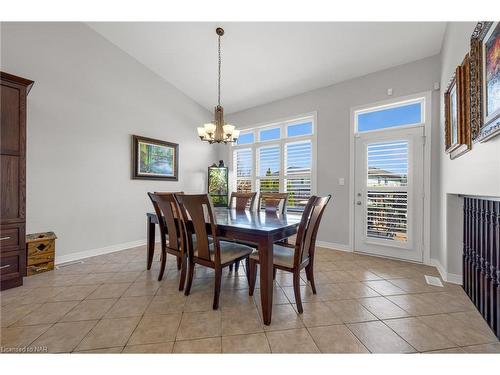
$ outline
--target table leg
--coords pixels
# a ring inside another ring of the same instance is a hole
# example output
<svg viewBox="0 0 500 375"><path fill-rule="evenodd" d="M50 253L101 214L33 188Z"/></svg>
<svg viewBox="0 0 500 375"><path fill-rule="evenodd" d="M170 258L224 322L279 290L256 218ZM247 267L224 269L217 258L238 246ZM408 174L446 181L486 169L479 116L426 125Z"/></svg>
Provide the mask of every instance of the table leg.
<svg viewBox="0 0 500 375"><path fill-rule="evenodd" d="M273 294L273 240L266 238L258 242L260 270L260 288L263 319L265 325L270 325L271 323L272 310Z"/></svg>
<svg viewBox="0 0 500 375"><path fill-rule="evenodd" d="M155 240L155 224L152 220L150 216L148 216L147 219L147 269L150 270L151 268L154 254Z"/></svg>

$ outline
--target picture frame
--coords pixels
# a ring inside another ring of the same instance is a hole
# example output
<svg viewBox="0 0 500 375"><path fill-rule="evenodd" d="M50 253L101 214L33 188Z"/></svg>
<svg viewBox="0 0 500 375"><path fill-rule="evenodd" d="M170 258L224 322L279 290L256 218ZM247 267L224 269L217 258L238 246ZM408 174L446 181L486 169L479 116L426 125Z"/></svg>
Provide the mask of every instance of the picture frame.
<svg viewBox="0 0 500 375"><path fill-rule="evenodd" d="M500 22L482 21L484 22L478 22L471 37L470 66L470 89L471 99L470 103L471 119L471 127L472 137L474 142L485 142L500 134L500 59L498 58L500 51Z"/></svg>
<svg viewBox="0 0 500 375"><path fill-rule="evenodd" d="M446 153L450 153L460 146L458 133L459 129L459 102L458 97L457 76L459 76L458 67L451 79L451 80L444 95L445 111L445 149Z"/></svg>
<svg viewBox="0 0 500 375"><path fill-rule="evenodd" d="M161 180L178 181L178 171L179 145L175 143L134 135L132 135L132 179Z"/></svg>
<svg viewBox="0 0 500 375"><path fill-rule="evenodd" d="M471 150L472 146L470 126L470 64L469 53L464 58L461 64L457 67L444 96L445 104L445 139L446 145L445 149L452 160L462 155Z"/></svg>

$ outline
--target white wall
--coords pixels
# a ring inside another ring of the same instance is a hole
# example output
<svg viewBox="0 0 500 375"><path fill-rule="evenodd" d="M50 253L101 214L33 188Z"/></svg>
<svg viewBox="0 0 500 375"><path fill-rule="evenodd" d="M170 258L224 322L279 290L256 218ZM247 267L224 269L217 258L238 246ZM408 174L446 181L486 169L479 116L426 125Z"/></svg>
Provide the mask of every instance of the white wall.
<svg viewBox="0 0 500 375"><path fill-rule="evenodd" d="M229 115L228 120L239 128L250 127L254 125L309 112L317 111L318 143L318 172L317 189L319 194L332 194L334 198L332 203L325 213L318 239L345 247L349 245L349 194L351 187L349 183L350 160L349 155L350 131L350 108L389 99L386 93L388 88L393 88L392 98L433 90L434 82L440 81L440 56L435 56L375 73L250 109ZM439 91L432 91L432 139L439 139ZM431 193L432 215L432 234L434 238L439 238L438 206L437 202L439 190L436 183ZM436 182L439 178L439 145L434 141L432 153L432 177ZM227 161L229 156L226 150L221 150L220 157ZM346 184L342 187L338 183L339 177L344 177ZM439 253L439 249L431 249L431 255Z"/></svg>
<svg viewBox="0 0 500 375"><path fill-rule="evenodd" d="M79 252L145 240L146 235L145 212L153 210L146 192L183 190L190 192L206 191L206 167L217 159L215 149L198 141L195 127L211 118L210 113L82 23L1 23L1 70L36 81L28 98L27 161L27 232L53 231L58 235L57 256L59 260L69 260ZM173 142L180 144L179 182L131 180L131 133Z"/></svg>
<svg viewBox="0 0 500 375"><path fill-rule="evenodd" d="M457 214L457 201L455 194L488 196L500 196L500 136L496 137L485 143L474 143L471 151L455 160L450 160L444 151L444 112L443 98L441 95L440 130L440 160L441 168L440 183L441 187L440 198L441 215L440 219L442 228L447 228L448 233L444 232L441 236L439 260L445 270L449 273L458 275L462 274L461 264L462 248L458 242L450 239L457 238L461 239L462 229L449 214L452 213ZM448 23L441 54L441 82L442 92L444 92L456 68L462 61L465 55L470 49L470 38L475 26L474 22L464 23ZM458 212L460 216L460 207Z"/></svg>

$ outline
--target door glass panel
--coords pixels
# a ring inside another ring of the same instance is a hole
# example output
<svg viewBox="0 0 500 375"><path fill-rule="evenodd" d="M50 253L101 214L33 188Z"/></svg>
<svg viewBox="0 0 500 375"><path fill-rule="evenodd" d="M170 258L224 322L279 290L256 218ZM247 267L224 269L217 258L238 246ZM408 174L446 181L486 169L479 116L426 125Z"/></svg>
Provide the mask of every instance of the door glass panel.
<svg viewBox="0 0 500 375"><path fill-rule="evenodd" d="M403 242L407 242L407 237L408 221L407 217L408 203L408 193L405 191L389 191L385 192L369 190L367 196L367 237L371 238L389 240Z"/></svg>
<svg viewBox="0 0 500 375"><path fill-rule="evenodd" d="M408 141L391 141L387 142L371 143L367 145L367 192L366 213L367 237L372 238L403 242L407 242L408 238L407 234L408 228L407 216L408 204L408 194L407 189L408 183L409 145ZM387 188L398 189L393 191L388 191Z"/></svg>
<svg viewBox="0 0 500 375"><path fill-rule="evenodd" d="M392 141L381 143L372 143L367 146L367 163L368 168L367 183L367 187L403 187L408 185L408 141Z"/></svg>

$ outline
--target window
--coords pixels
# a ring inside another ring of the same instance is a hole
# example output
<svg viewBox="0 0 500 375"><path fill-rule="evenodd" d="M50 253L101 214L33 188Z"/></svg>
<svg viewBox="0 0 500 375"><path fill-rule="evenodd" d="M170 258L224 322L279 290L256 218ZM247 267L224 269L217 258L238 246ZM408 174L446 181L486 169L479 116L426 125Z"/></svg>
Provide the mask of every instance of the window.
<svg viewBox="0 0 500 375"><path fill-rule="evenodd" d="M312 133L312 122L304 122L306 123L302 123L290 125L287 126L287 136L290 137L306 135L311 135Z"/></svg>
<svg viewBox="0 0 500 375"><path fill-rule="evenodd" d="M403 102L390 105L362 110L355 113L356 123L357 127L356 128L357 132L364 132L404 126L410 125L421 124L424 117L423 112L424 108L423 99L412 100L411 102Z"/></svg>
<svg viewBox="0 0 500 375"><path fill-rule="evenodd" d="M243 133L238 137L237 144L240 145L250 144L254 142L254 134L252 133Z"/></svg>
<svg viewBox="0 0 500 375"><path fill-rule="evenodd" d="M236 177L235 181L236 183L235 190L239 192L248 192L252 191L252 167L253 163L252 158L252 149L247 148L245 149L239 149L234 152L234 158L233 163L236 167Z"/></svg>
<svg viewBox="0 0 500 375"><path fill-rule="evenodd" d="M259 140L262 141L276 140L280 138L280 128L278 127L279 128L275 128L260 130L259 133Z"/></svg>
<svg viewBox="0 0 500 375"><path fill-rule="evenodd" d="M233 191L287 192L289 196L287 210L301 212L304 208L307 201L314 191L315 180L314 176L315 148L314 120L312 116L260 127L243 132L236 145L232 146L233 174Z"/></svg>

